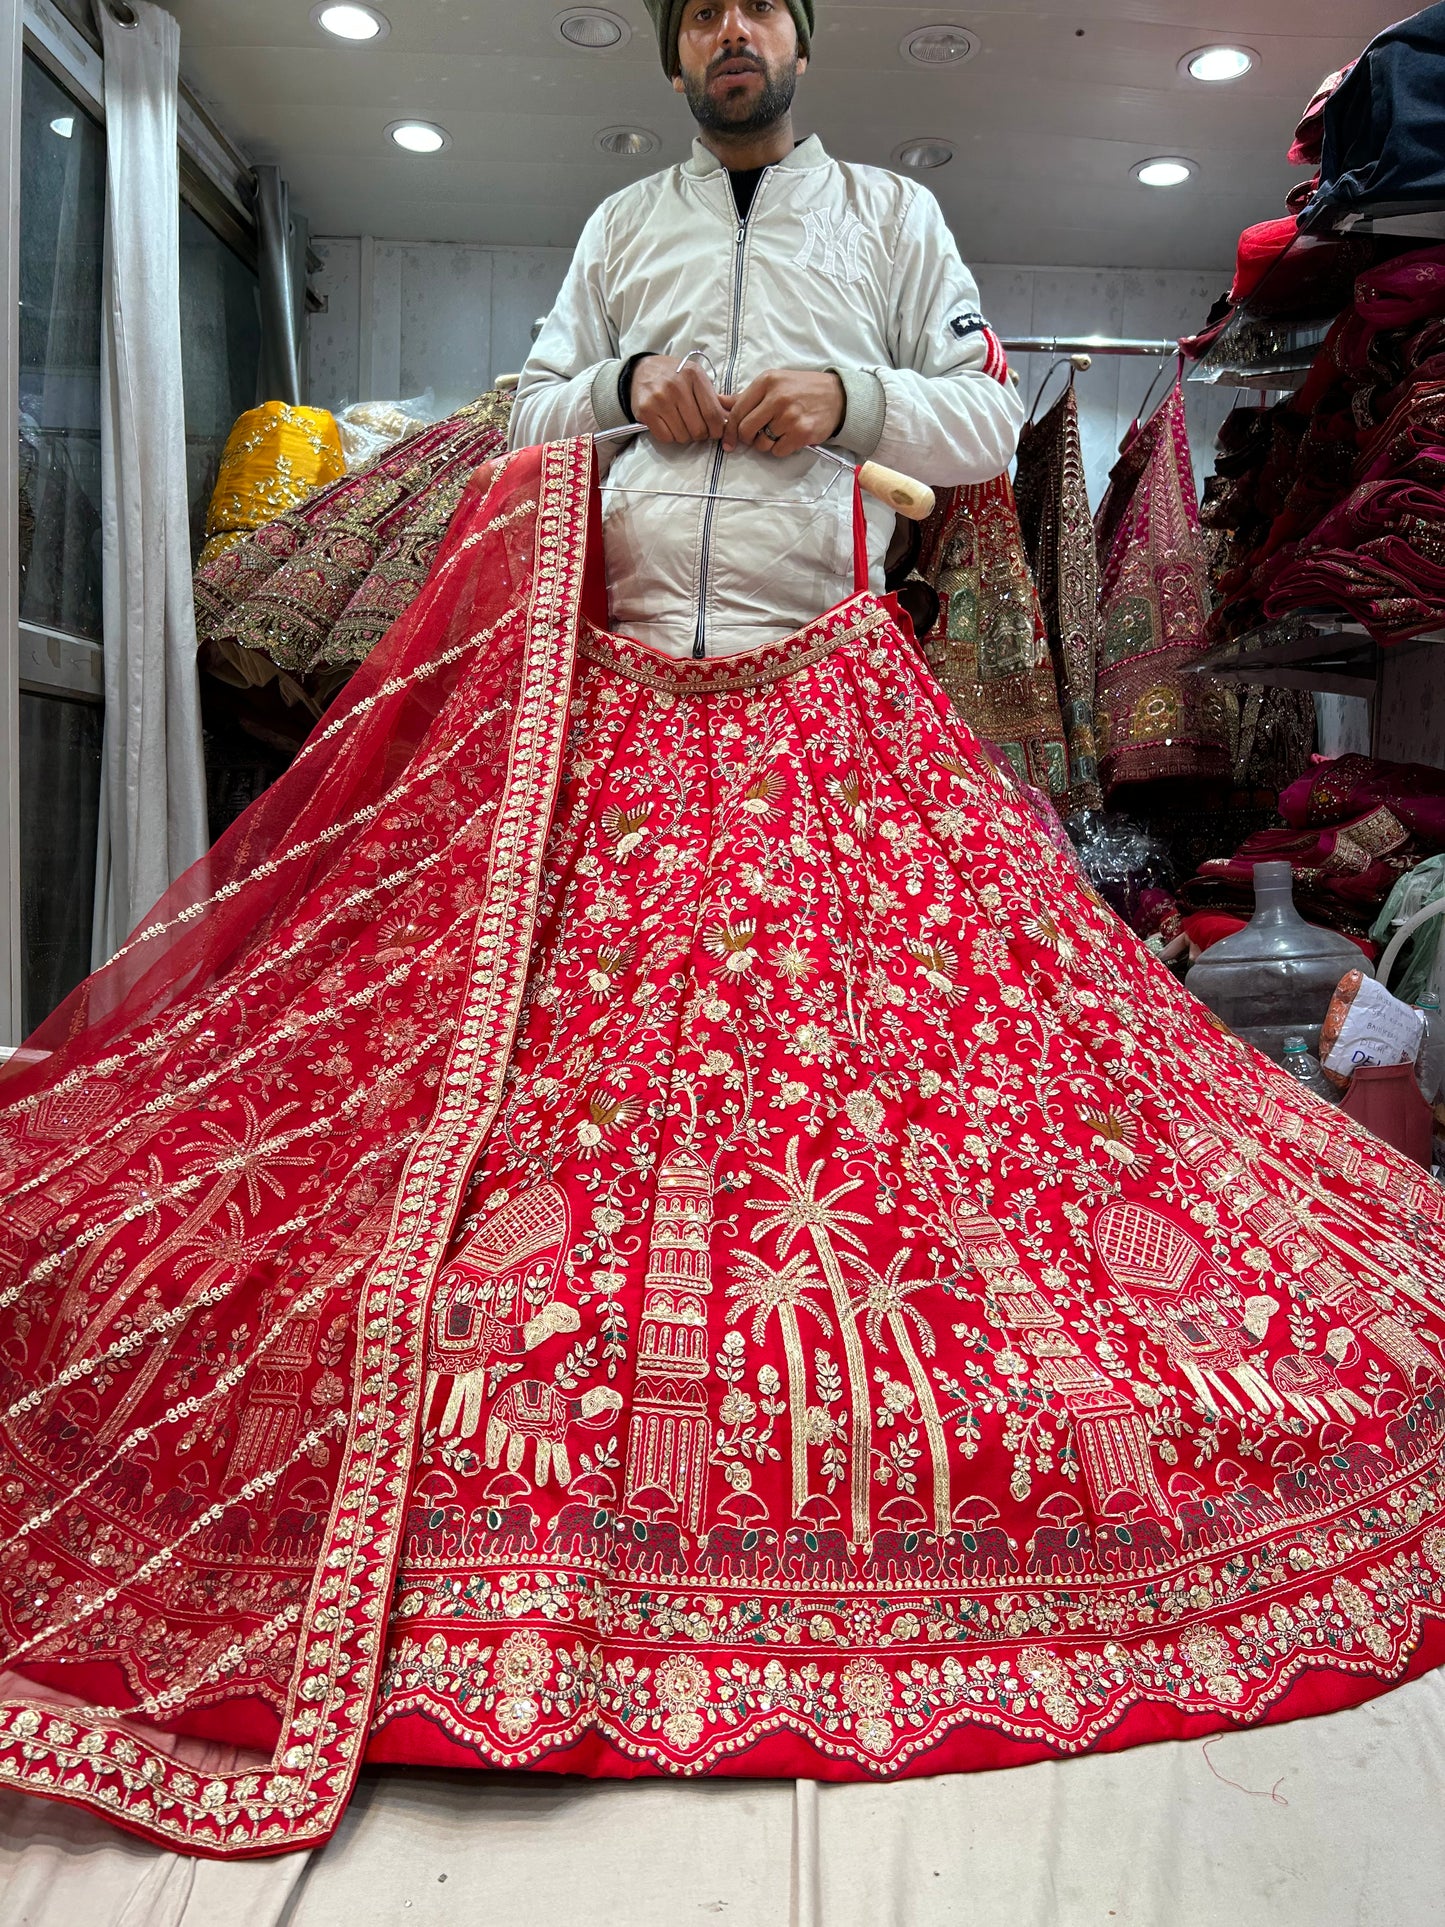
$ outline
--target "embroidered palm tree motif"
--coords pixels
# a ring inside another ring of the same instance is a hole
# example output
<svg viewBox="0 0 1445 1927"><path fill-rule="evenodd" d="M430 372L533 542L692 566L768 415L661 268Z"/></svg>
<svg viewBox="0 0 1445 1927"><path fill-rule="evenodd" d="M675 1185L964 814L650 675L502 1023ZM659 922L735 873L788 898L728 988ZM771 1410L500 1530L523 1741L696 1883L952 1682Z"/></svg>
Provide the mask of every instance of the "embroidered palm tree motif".
<svg viewBox="0 0 1445 1927"><path fill-rule="evenodd" d="M946 1436L934 1394L918 1352L932 1357L936 1348L932 1329L918 1307L910 1302L912 1295L928 1287L932 1281L919 1278L905 1283L901 1275L914 1255L906 1246L891 1258L884 1274L857 1260L854 1266L864 1287L854 1304L855 1315L863 1315L870 1343L880 1345L885 1324L905 1363L929 1445L933 1471L934 1529L945 1538L953 1520ZM916 1328L918 1344L915 1348L909 1322Z"/></svg>
<svg viewBox="0 0 1445 1927"><path fill-rule="evenodd" d="M806 1365L798 1317L799 1311L808 1311L826 1335L832 1336L834 1325L826 1310L805 1295L824 1283L805 1253L796 1252L784 1263L775 1267L754 1252L741 1252L734 1270L735 1281L726 1293L733 1302L728 1315L730 1323L752 1313L751 1334L754 1344L761 1342L768 1318L776 1316L783 1342L787 1374L791 1444L792 1504L796 1515L808 1498Z"/></svg>
<svg viewBox="0 0 1445 1927"><path fill-rule="evenodd" d="M844 1344L852 1406L851 1439L852 1458L850 1488L853 1538L861 1543L869 1538L869 1475L871 1444L871 1422L865 1361L852 1298L833 1240L861 1254L863 1245L850 1226L868 1223L865 1214L842 1209L837 1201L861 1188L861 1180L851 1180L819 1196L824 1160L817 1160L804 1177L799 1161L799 1140L793 1137L786 1148L784 1173L768 1172L762 1167L753 1167L780 1187L785 1197L779 1202L749 1201L748 1208L769 1214L752 1231L754 1242L776 1233L778 1258L786 1258L796 1240L805 1234L809 1237L832 1296Z"/></svg>

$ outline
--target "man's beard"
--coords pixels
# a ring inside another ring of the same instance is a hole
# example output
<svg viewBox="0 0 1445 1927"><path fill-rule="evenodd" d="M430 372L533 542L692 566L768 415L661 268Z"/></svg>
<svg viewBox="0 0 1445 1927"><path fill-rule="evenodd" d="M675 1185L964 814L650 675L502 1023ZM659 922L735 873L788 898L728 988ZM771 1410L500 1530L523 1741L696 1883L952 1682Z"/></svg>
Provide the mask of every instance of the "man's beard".
<svg viewBox="0 0 1445 1927"><path fill-rule="evenodd" d="M788 68L773 70L759 60L757 64L764 76L764 87L748 111L740 112L713 98L707 89L711 75L705 73L700 80L683 73L685 97L696 123L705 130L726 135L744 135L762 132L782 119L790 109L795 95L797 80L796 61ZM732 56L725 56L714 64L719 65Z"/></svg>

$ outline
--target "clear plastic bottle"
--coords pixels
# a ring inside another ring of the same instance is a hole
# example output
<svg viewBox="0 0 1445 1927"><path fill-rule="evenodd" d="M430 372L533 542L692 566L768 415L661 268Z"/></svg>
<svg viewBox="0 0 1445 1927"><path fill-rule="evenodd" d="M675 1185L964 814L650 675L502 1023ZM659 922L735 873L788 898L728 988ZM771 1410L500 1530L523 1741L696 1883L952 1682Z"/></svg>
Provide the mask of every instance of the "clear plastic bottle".
<svg viewBox="0 0 1445 1927"><path fill-rule="evenodd" d="M1445 1023L1442 1018L1438 996L1427 992L1415 1006L1425 1020L1425 1031L1416 1060L1416 1075L1422 1094L1428 1103L1434 1104L1445 1081Z"/></svg>
<svg viewBox="0 0 1445 1927"><path fill-rule="evenodd" d="M1445 1020L1442 1016L1438 996L1428 991L1416 1005L1425 1021L1425 1033L1416 1062L1416 1077L1422 1094L1432 1107L1432 1165L1438 1174L1445 1170Z"/></svg>
<svg viewBox="0 0 1445 1927"><path fill-rule="evenodd" d="M1306 1038L1292 1034L1283 1043L1283 1068L1287 1074L1325 1100L1332 1102L1337 1100L1338 1094L1325 1077L1317 1059L1309 1050Z"/></svg>

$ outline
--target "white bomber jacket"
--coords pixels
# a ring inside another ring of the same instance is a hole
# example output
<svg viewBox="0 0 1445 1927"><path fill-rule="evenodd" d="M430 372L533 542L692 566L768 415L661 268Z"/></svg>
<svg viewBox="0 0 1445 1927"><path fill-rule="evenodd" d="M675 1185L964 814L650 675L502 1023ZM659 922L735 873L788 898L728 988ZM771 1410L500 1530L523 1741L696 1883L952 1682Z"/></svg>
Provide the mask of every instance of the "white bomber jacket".
<svg viewBox="0 0 1445 1927"><path fill-rule="evenodd" d="M915 183L882 169L833 161L814 135L761 175L746 222L739 222L726 169L699 141L689 161L649 177L608 198L587 222L561 291L522 373L510 426L514 448L621 426L618 378L628 357L705 351L722 392L740 393L753 377L772 368L835 369L848 404L836 446L940 486L981 482L1001 474L1012 458L1022 413L998 345L979 314L977 290L932 195ZM642 432L612 459L603 500L605 554L613 628L674 657L737 653L786 636L853 592L851 482L836 466L805 452L783 459L710 443L665 447ZM866 496L871 585L880 589L894 512Z"/></svg>

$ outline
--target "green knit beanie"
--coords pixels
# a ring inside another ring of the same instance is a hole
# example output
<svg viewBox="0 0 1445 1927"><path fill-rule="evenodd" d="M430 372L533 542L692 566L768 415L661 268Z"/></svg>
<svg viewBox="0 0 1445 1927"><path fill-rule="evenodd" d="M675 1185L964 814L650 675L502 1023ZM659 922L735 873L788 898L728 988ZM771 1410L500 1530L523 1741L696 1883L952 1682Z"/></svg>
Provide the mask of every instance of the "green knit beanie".
<svg viewBox="0 0 1445 1927"><path fill-rule="evenodd" d="M670 79L678 72L678 45L679 31L686 0L644 0L657 32L663 68ZM810 53L810 39L814 24L814 0L786 0L796 26L800 53L806 56Z"/></svg>

